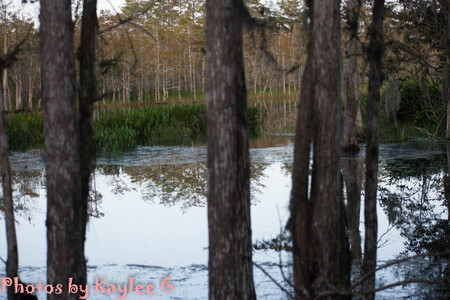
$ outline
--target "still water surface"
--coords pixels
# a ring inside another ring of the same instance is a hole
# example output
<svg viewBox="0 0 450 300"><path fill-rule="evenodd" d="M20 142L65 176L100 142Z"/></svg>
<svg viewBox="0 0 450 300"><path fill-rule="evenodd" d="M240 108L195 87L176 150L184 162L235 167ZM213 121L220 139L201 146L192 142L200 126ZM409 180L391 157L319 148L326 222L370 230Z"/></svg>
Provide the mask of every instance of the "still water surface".
<svg viewBox="0 0 450 300"><path fill-rule="evenodd" d="M208 236L206 202L206 150L205 146L191 147L161 147L142 147L116 158L99 158L93 179L86 247L88 263L89 299L117 299L121 294L110 295L95 291L95 281L106 279L105 284L127 284L130 277L142 285L153 284L155 296L140 296L135 293L127 294L126 299L207 299L207 280ZM409 144L385 144L380 147L380 187L378 208L380 245L378 253L380 264L406 251L412 254L422 251L426 241L434 241L437 248L442 242L442 230L448 230L447 211L443 194L443 177L446 173L446 160L445 145L437 144L413 143ZM31 151L24 153L13 153L11 157L14 179L21 279L29 283L45 282L46 246L45 216L46 206L44 163L40 151ZM288 218L288 205L291 182L293 147L291 139L278 137L266 142L255 142L251 150L252 218L253 241L261 241L277 237ZM438 276L447 262L441 259L433 264L427 260L385 270L377 274L378 286L422 272L425 267L432 271L425 276ZM256 250L253 259L286 288L279 266L280 253L273 250ZM262 271L255 267L256 290L259 299L282 299L287 297ZM414 293L419 300L424 289L422 285L414 284L380 292L377 299L405 297ZM282 250L281 257L286 277L290 276L290 255ZM170 276L173 289L171 293L165 293L160 286L162 279ZM0 242L0 256L6 258L6 246L4 236ZM363 162L363 151L354 159ZM0 230L5 233L3 217ZM4 277L5 269L2 265L0 275ZM0 289L0 299L6 298ZM38 299L46 299L42 292Z"/></svg>

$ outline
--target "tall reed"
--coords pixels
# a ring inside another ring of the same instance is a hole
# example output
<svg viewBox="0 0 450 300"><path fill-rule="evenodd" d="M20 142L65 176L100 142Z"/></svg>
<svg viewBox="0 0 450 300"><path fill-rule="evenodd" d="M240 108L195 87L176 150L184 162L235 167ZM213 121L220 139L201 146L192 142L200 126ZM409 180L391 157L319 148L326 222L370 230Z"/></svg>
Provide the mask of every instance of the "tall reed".
<svg viewBox="0 0 450 300"><path fill-rule="evenodd" d="M124 109L120 108L102 107L97 110L94 121L94 130L98 152L103 155L114 154L133 149L137 145L149 146L154 145L184 145L196 142L204 142L206 138L206 104L190 104L188 105L157 105ZM10 114L7 119L8 137L11 150L23 150L42 147L44 143L42 114L36 112L29 114ZM262 113L258 107L249 107L250 136L257 136L261 131Z"/></svg>

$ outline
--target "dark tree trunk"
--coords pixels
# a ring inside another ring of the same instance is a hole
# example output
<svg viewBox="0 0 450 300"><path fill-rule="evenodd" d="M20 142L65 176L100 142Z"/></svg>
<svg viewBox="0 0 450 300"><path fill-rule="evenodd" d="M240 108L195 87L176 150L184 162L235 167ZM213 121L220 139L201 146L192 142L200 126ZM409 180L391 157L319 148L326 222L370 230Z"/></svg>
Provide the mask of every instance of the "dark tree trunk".
<svg viewBox="0 0 450 300"><path fill-rule="evenodd" d="M209 299L256 299L253 280L250 209L249 170L248 125L246 95L242 47L242 1L224 0L208 0L206 4L207 25L206 38L207 42L206 55L207 113L208 163L208 211L209 233Z"/></svg>
<svg viewBox="0 0 450 300"><path fill-rule="evenodd" d="M4 102L3 89L0 89L0 149L1 171L3 191L3 197L5 216L5 221L7 245L6 277L13 278L18 276L18 253L16 233L15 228L14 209L12 193L12 188L9 159L6 122L4 106ZM8 300L17 299L13 288L8 288ZM4 70L0 70L1 74Z"/></svg>
<svg viewBox="0 0 450 300"><path fill-rule="evenodd" d="M445 66L443 78L443 86L442 84L443 92L442 90L443 99L447 104L447 117L446 136L446 140L450 142L450 0L441 0L441 6L442 6L445 18L444 19L444 34L443 43L445 55Z"/></svg>
<svg viewBox="0 0 450 300"><path fill-rule="evenodd" d="M81 46L79 50L80 72L78 100L79 104L80 154L81 190L81 201L74 206L75 213L76 237L77 237L76 246L75 266L77 267L76 274L81 276L73 279L79 284L86 285L86 262L84 254L85 237L86 233L87 214L90 185L90 177L95 159L95 141L93 137L93 106L97 96L96 91L95 60L95 52L97 25L97 0L84 0L83 5L81 40Z"/></svg>
<svg viewBox="0 0 450 300"><path fill-rule="evenodd" d="M81 201L79 132L77 120L76 101L76 80L73 43L73 26L71 14L71 0L42 0L40 16L41 28L40 34L41 46L41 77L45 141L45 151L47 190L47 284L63 284L63 291L67 291L67 282L70 277L79 278L83 277L78 272L76 243L80 238L77 231L75 209ZM47 299L78 299L78 295L72 294L62 296L54 294L49 294Z"/></svg>
<svg viewBox="0 0 450 300"><path fill-rule="evenodd" d="M354 158L342 158L341 160L343 177L345 184L347 199L347 215L352 257L354 259L360 260L362 258L361 241L361 237L359 228L360 222L361 191L361 165L360 161Z"/></svg>
<svg viewBox="0 0 450 300"><path fill-rule="evenodd" d="M363 291L373 291L375 287L375 276L374 271L376 267L377 247L377 213L376 209L377 197L378 171L379 141L379 121L380 89L383 78L382 69L383 39L384 0L375 0L372 15L372 23L369 32L370 36L370 40L368 56L368 61L370 65L369 74L369 82L367 108L366 119L367 124L366 131L367 146L366 151L366 170L365 193L365 205L364 209L365 229L364 256L362 266L362 275L372 273L363 283ZM375 293L368 293L367 299L374 299Z"/></svg>
<svg viewBox="0 0 450 300"><path fill-rule="evenodd" d="M346 3L347 26L350 28L347 30L349 39L346 48L347 55L349 55L344 68L343 79L344 116L342 146L343 150L348 153L359 153L359 146L357 140L357 133L360 131L358 127L357 116L360 109L359 84L357 69L358 65L357 55L358 49L358 42L357 38L359 18L359 0L351 0Z"/></svg>
<svg viewBox="0 0 450 300"><path fill-rule="evenodd" d="M340 13L339 9L340 1L328 0L326 1L309 1L311 21L310 41L308 47L308 60L304 77L297 121L296 143L294 153L293 185L290 204L291 218L288 225L293 234L294 254L294 278L296 290L295 299L311 299L324 292L329 292L334 287L345 288L349 285L350 271L350 255L346 228L344 204L341 193L340 164L340 97ZM313 142L313 166L310 195L308 195L308 178L310 147L311 138ZM325 299L339 299L346 298L334 295Z"/></svg>
<svg viewBox="0 0 450 300"><path fill-rule="evenodd" d="M447 142L446 144L447 156L447 174L444 178L444 195L447 201L447 212L449 222L450 220L450 143Z"/></svg>
<svg viewBox="0 0 450 300"><path fill-rule="evenodd" d="M310 155L312 138L314 134L314 118L313 101L315 85L312 64L312 37L310 28L307 50L307 59L304 74L310 74L302 77L302 87L298 109L298 114L296 126L296 134L294 152L294 160L292 178L293 181L291 193L290 208L291 215L287 227L291 231L293 238L293 261L294 283L296 287L300 287L303 294L296 292L296 299L307 299L311 297L310 292L305 287L310 287L310 280L307 267L304 262L308 260L309 250L308 244L310 239L311 207L308 188L309 182ZM312 6L309 4L311 14ZM315 21L311 18L311 22Z"/></svg>

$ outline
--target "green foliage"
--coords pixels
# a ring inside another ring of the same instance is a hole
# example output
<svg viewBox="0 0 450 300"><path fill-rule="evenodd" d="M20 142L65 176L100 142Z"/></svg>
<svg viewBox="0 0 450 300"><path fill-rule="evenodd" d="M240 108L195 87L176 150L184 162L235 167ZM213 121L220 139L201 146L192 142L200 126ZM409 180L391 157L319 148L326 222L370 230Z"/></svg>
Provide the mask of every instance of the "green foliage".
<svg viewBox="0 0 450 300"><path fill-rule="evenodd" d="M120 128L106 129L105 130L99 129L95 129L95 138L97 147L101 154L117 154L123 151L131 149L136 146L136 132L128 127L118 127Z"/></svg>
<svg viewBox="0 0 450 300"><path fill-rule="evenodd" d="M395 122L388 120L384 117L380 117L380 137L382 142L403 142L420 139L435 139L439 137L443 134L445 134L445 130L442 130L436 133L436 127L431 124L423 124L419 127L412 124L401 122L402 121Z"/></svg>
<svg viewBox="0 0 450 300"><path fill-rule="evenodd" d="M137 145L173 145L188 144L192 142L204 141L206 138L206 104L191 104L189 105L159 105L146 107L127 109L108 109L101 112L98 119L94 123L94 128L96 133L98 149L103 153L116 153L121 151L130 149ZM249 116L250 136L255 136L259 134L260 110L255 107L248 107ZM132 141L127 140L127 134L130 134Z"/></svg>
<svg viewBox="0 0 450 300"><path fill-rule="evenodd" d="M33 112L34 113L29 113L11 114L7 115L7 129L8 145L10 150L19 150L23 151L29 148L38 148L43 147L44 142L43 127L43 121L41 113Z"/></svg>
<svg viewBox="0 0 450 300"><path fill-rule="evenodd" d="M104 138L110 135L118 134L117 138L111 137L111 141L118 138L121 140L120 135L125 133L125 127L131 135L135 144L131 144L131 148L135 145L146 145L167 144L167 140L172 144L182 144L192 140L196 140L206 137L206 131L205 105L199 104L191 105L173 105L165 106L161 105L137 108L126 109L108 109L101 111L99 117L94 123L94 127L96 134L100 133ZM125 150L129 148L125 143L117 143L118 150ZM101 152L117 152L116 150L102 149L101 144L98 145Z"/></svg>
<svg viewBox="0 0 450 300"><path fill-rule="evenodd" d="M437 83L423 80L422 84L419 80L409 78L402 81L398 87L401 93L401 97L400 106L397 115L397 120L387 120L385 109L384 89L381 98L382 106L380 116L380 134L382 142L395 141L403 141L414 140L419 138L430 139L435 139L441 137L445 134L445 125L446 105L441 98L441 86ZM361 98L361 104L364 111L366 99Z"/></svg>
<svg viewBox="0 0 450 300"><path fill-rule="evenodd" d="M400 84L399 88L401 92L401 97L400 108L398 114L399 121L411 123L417 126L423 126L424 124L437 125L445 113L446 106L441 100L441 88L438 84L431 82L424 82L422 88L419 80L407 79Z"/></svg>
<svg viewBox="0 0 450 300"><path fill-rule="evenodd" d="M193 142L200 142L206 140L206 104L191 104L189 105L160 105L128 109L118 108L109 108L101 109L97 117L94 121L94 131L98 153L105 155L115 154L133 149L137 145L151 146L156 145L176 145L189 144ZM43 147L44 142L42 114L37 112L30 114L21 113L8 115L7 122L8 138L10 150L22 150ZM249 132L251 137L259 135L262 112L258 107L248 107Z"/></svg>

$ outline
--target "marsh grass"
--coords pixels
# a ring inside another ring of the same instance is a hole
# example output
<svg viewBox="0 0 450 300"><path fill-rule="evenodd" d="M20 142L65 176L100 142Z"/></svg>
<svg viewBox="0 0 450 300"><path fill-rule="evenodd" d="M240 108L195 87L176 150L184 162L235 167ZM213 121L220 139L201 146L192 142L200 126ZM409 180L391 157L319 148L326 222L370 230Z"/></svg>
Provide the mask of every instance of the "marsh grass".
<svg viewBox="0 0 450 300"><path fill-rule="evenodd" d="M44 140L43 127L43 123L42 114L38 112L32 112L34 113L29 113L7 114L7 127L8 145L10 150L15 150L24 151L30 148L43 148Z"/></svg>
<svg viewBox="0 0 450 300"><path fill-rule="evenodd" d="M97 147L97 152L101 155L115 155L132 149L139 145L145 146L162 145L186 145L206 141L206 104L190 104L188 105L157 105L141 107L121 108L104 107L97 110L94 121L94 131ZM7 116L8 141L12 151L22 151L32 148L43 148L44 142L42 113L35 112L30 114L25 113L11 114ZM256 137L262 130L261 123L263 119L261 110L256 107L248 107L250 137Z"/></svg>

